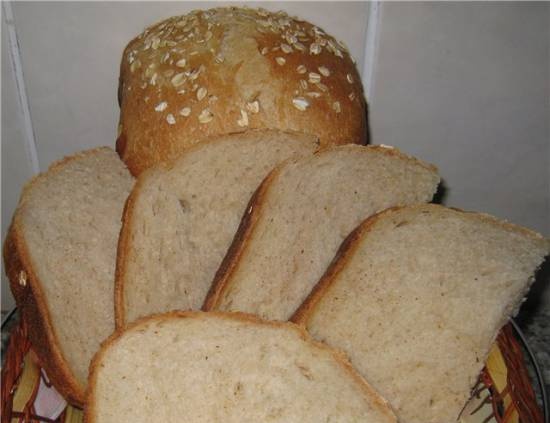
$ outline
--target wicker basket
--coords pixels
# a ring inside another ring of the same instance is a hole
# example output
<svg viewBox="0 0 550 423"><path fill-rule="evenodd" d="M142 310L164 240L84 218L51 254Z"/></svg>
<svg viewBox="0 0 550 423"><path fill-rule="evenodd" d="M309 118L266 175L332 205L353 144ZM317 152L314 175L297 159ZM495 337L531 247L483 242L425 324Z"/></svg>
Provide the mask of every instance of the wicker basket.
<svg viewBox="0 0 550 423"><path fill-rule="evenodd" d="M522 349L515 337L513 328L510 323L502 329L491 351L486 364L472 393L472 397L464 409L459 419L459 423L543 423L543 416L536 399L525 364ZM1 423L30 422L45 422L78 423L83 421L82 410L68 405L57 420L53 420L36 415L34 404L40 381L47 383L47 377L39 365L27 336L27 331L24 323L20 322L12 331L5 357L5 361L2 371L2 414Z"/></svg>

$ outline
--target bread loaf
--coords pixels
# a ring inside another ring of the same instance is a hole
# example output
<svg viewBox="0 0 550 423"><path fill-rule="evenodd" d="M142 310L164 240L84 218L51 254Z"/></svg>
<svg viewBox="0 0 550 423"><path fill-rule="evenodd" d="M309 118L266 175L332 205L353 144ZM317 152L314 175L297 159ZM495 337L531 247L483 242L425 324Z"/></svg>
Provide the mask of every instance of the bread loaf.
<svg viewBox="0 0 550 423"><path fill-rule="evenodd" d="M395 417L383 399L356 374L343 355L312 341L306 333L293 324L264 322L248 315L189 312L158 315L144 319L112 337L95 357L92 365L85 417L87 423L125 423L174 422L185 421L190 423L291 422L340 422L395 423Z"/></svg>
<svg viewBox="0 0 550 423"><path fill-rule="evenodd" d="M99 148L68 157L52 165L49 170L30 181L23 191L4 246L4 260L11 287L19 310L29 329L29 336L34 350L56 388L70 401L77 404L83 404L90 360L101 344L114 330L114 279L117 243L124 204L133 184L133 179L114 151L108 148Z"/></svg>
<svg viewBox="0 0 550 423"><path fill-rule="evenodd" d="M470 394L499 330L509 318L515 314L533 278L533 273L550 251L550 242L537 234L486 215L450 209L435 205L422 205L385 211L365 221L343 244L336 259L293 319L306 327L312 336L346 352L357 369L392 405L402 423L451 423L456 421Z"/></svg>
<svg viewBox="0 0 550 423"><path fill-rule="evenodd" d="M187 15L173 17L153 25L128 44L123 55L120 72L119 99L121 109L117 150L133 174L138 174L156 162L170 160L184 149L207 137L256 128L281 129L313 134L319 138L322 145L366 142L366 110L361 81L351 57L343 45L314 25L288 16L283 12L274 13L255 9L230 7L191 12Z"/></svg>
<svg viewBox="0 0 550 423"><path fill-rule="evenodd" d="M181 157L169 166L158 165L141 174L128 200L119 244L117 270L115 307L118 327L146 315L173 310L197 310L201 308L213 278L234 236L249 199L257 187L273 167L285 159L312 154L318 146L318 140L312 136L268 130L250 130L246 132L214 138L186 150Z"/></svg>
<svg viewBox="0 0 550 423"><path fill-rule="evenodd" d="M282 165L274 170L264 181L252 199L236 236L217 274L204 306L205 310L240 311L256 314L266 319L287 320L299 306L322 275L344 238L367 216L391 206L430 201L440 179L435 168L405 155L394 149L384 147L348 145L328 149L311 156Z"/></svg>

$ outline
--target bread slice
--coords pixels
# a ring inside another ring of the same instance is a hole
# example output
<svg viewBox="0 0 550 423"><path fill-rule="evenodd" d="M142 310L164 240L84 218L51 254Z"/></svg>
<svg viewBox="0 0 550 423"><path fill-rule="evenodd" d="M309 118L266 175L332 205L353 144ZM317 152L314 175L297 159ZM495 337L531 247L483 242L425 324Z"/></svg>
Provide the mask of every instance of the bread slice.
<svg viewBox="0 0 550 423"><path fill-rule="evenodd" d="M303 329L290 323L263 322L252 316L233 313L172 312L142 319L106 342L92 363L85 419L86 423L186 422L190 423L291 422L347 422L384 423L396 422L395 417L385 401L352 369L344 355L312 341Z"/></svg>
<svg viewBox="0 0 550 423"><path fill-rule="evenodd" d="M483 214L470 213L435 205L422 205L385 211L365 221L344 243L336 259L293 319L306 327L313 337L348 353L354 366L393 406L400 421L404 423L455 423L481 370L498 331L517 310L531 283L533 274L549 252L550 242L538 234Z"/></svg>
<svg viewBox="0 0 550 423"><path fill-rule="evenodd" d="M101 344L114 330L114 280L117 244L124 204L133 184L133 179L114 151L108 148L99 148L68 157L52 165L48 171L32 179L24 188L4 246L4 255L6 270L19 311L28 324L30 338L33 348L57 389L73 403L83 404L90 360Z"/></svg>
<svg viewBox="0 0 550 423"><path fill-rule="evenodd" d="M376 212L392 206L430 201L439 181L435 167L423 163L392 148L349 145L327 149L313 156L287 164L273 171L256 192L231 248L218 272L204 307L205 310L241 311L256 314L268 319L287 320L298 307L322 275L345 237L365 218Z"/></svg>
<svg viewBox="0 0 550 423"><path fill-rule="evenodd" d="M310 155L319 147L317 138L309 135L271 130L258 130L218 137L190 148L172 164L154 167L140 176L128 201L119 247L116 288L116 306L117 328L143 316L176 309L185 310L201 308L213 278L234 236L249 199L264 177L280 162L294 156Z"/></svg>

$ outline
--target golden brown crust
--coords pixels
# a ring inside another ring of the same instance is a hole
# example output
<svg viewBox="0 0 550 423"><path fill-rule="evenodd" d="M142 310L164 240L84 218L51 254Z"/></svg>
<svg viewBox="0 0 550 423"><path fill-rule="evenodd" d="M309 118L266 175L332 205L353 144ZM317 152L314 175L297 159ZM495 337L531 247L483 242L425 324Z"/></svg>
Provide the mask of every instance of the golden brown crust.
<svg viewBox="0 0 550 423"><path fill-rule="evenodd" d="M125 203L122 218L122 223L118 240L115 273L114 296L114 305L115 329L122 329L125 325L126 318L124 292L124 283L126 271L128 265L129 249L132 244L132 233L131 229L135 205L138 197L138 193L141 186L145 182L146 174L142 174L136 181L132 190Z"/></svg>
<svg viewBox="0 0 550 423"><path fill-rule="evenodd" d="M18 228L17 218L15 218L10 228L4 244L4 262L11 289L21 316L27 325L30 340L42 367L46 370L48 376L58 391L70 402L78 406L82 406L84 402L84 389L76 380L67 363L60 348L57 335L51 321L46 300L42 291L31 260L25 247L25 243Z"/></svg>
<svg viewBox="0 0 550 423"><path fill-rule="evenodd" d="M214 311L210 312L194 311L172 311L166 313L156 314L141 318L131 323L123 330L117 330L107 339L103 342L101 347L92 360L89 370L89 381L86 393L86 406L84 418L84 423L94 423L95 404L94 400L98 369L107 350L112 346L127 332L137 330L150 324L181 318L192 318L199 319L215 317L230 320L239 321L256 325L268 326L278 328L285 328L297 332L300 338L315 348L329 352L338 364L343 367L347 374L351 376L356 383L360 385L366 397L370 398L383 409L389 421L398 422L386 400L384 400L352 366L345 353L313 339L304 328L291 322L273 321L264 320L255 315L239 312L220 312Z"/></svg>
<svg viewBox="0 0 550 423"><path fill-rule="evenodd" d="M261 215L263 202L273 180L281 169L281 165L270 172L251 197L233 240L222 262L215 275L209 291L205 299L202 311L210 311L214 310L218 307L223 296L231 286L232 275L237 271L240 261L240 257L244 254L247 249L249 244L247 241Z"/></svg>
<svg viewBox="0 0 550 423"><path fill-rule="evenodd" d="M207 137L249 129L266 128L296 131L318 135L322 146L349 143L366 144L366 106L360 77L352 60L343 46L321 30L306 22L290 18L285 14L238 8L219 8L206 11L196 11L181 17L173 17L154 25L128 44L121 59L120 74L121 133L117 143L117 151L135 176L158 161L168 160L183 150Z"/></svg>

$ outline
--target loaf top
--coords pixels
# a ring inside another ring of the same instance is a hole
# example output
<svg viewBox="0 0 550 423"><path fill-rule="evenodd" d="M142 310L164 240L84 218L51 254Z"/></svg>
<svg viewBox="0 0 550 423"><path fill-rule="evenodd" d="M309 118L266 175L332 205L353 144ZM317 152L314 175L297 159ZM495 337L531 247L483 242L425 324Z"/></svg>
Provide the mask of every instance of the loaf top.
<svg viewBox="0 0 550 423"><path fill-rule="evenodd" d="M298 131L318 136L322 145L349 143L366 143L366 111L361 81L351 57L344 46L319 28L307 22L292 18L283 12L274 13L255 9L230 7L191 12L186 15L169 18L147 29L127 45L122 58L119 92L121 115L117 151L135 175L158 161L168 160L183 149L208 136L234 132L249 128L265 128Z"/></svg>
<svg viewBox="0 0 550 423"><path fill-rule="evenodd" d="M179 421L184 417L187 422L307 422L335 421L344 422L390 423L396 420L386 403L352 368L343 355L311 340L304 330L291 323L264 322L251 315L195 312L174 312L143 319L130 326L126 331L115 334L103 347L92 363L86 413L86 423L173 421Z"/></svg>

